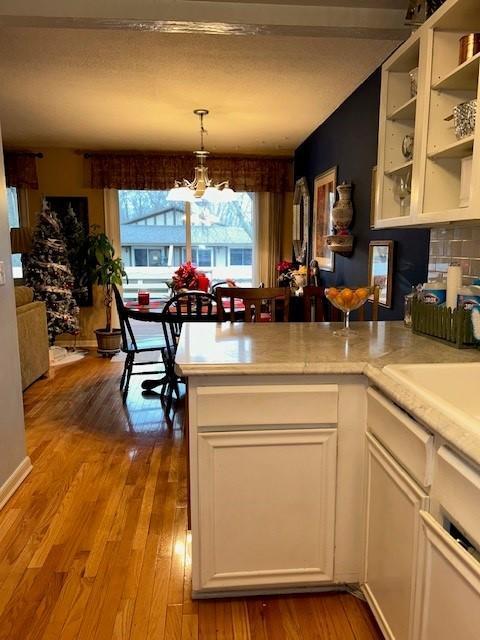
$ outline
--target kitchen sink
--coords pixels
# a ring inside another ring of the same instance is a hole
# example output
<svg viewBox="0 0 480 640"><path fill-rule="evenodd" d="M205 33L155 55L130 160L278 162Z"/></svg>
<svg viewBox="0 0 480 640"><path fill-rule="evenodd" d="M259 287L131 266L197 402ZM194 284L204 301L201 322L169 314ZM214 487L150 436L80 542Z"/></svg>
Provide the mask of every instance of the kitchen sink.
<svg viewBox="0 0 480 640"><path fill-rule="evenodd" d="M476 428L480 428L480 362L476 363L391 365L384 366L383 372L394 380L400 382L436 408L455 420Z"/></svg>

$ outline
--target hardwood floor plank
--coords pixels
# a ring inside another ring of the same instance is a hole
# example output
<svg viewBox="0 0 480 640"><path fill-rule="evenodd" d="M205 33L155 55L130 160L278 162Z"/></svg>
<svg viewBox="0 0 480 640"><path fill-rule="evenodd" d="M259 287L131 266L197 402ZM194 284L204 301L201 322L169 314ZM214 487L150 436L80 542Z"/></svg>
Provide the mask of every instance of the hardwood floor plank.
<svg viewBox="0 0 480 640"><path fill-rule="evenodd" d="M249 623L247 603L241 599L234 599L231 604L232 610L232 618L233 632L235 640L251 640L250 628Z"/></svg>
<svg viewBox="0 0 480 640"><path fill-rule="evenodd" d="M182 610L183 606L180 604L169 604L167 607L164 640L181 640L182 634Z"/></svg>

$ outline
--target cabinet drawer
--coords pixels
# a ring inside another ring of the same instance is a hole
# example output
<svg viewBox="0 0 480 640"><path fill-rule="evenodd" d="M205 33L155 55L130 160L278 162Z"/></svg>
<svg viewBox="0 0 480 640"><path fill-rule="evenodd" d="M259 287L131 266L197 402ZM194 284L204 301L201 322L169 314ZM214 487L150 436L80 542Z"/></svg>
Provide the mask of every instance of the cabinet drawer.
<svg viewBox="0 0 480 640"><path fill-rule="evenodd" d="M433 453L433 436L406 415L399 409L373 389L368 389L367 427L376 437L392 454L401 465L425 488L431 485L431 473Z"/></svg>
<svg viewBox="0 0 480 640"><path fill-rule="evenodd" d="M198 387L197 392L196 409L197 413L196 420L198 427L213 427L258 425L337 424L338 385L292 385L220 386Z"/></svg>
<svg viewBox="0 0 480 640"><path fill-rule="evenodd" d="M442 508L466 535L474 539L475 543L480 547L480 473L447 447L443 446L437 451L434 481L432 492Z"/></svg>

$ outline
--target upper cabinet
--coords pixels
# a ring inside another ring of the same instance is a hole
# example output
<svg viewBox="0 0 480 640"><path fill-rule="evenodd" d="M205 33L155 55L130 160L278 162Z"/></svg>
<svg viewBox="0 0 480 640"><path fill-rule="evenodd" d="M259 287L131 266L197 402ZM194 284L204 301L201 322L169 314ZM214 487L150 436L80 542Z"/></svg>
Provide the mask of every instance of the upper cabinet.
<svg viewBox="0 0 480 640"><path fill-rule="evenodd" d="M480 31L480 0L448 0L445 4L395 52L383 66L380 116L375 218L375 228L424 225L480 219L480 127L470 128L474 103L480 98L479 81L480 53L475 54L464 62L460 62L460 39L467 34ZM456 111L456 119L451 118Z"/></svg>

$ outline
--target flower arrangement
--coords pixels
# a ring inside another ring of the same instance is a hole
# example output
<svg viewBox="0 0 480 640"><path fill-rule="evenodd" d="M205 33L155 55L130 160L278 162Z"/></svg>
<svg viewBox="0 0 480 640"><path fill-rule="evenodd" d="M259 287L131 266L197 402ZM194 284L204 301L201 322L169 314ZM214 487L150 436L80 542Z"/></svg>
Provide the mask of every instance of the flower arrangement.
<svg viewBox="0 0 480 640"><path fill-rule="evenodd" d="M198 278L199 274L195 265L192 262L188 261L182 265L175 271L169 286L174 291L178 291L182 289L186 289L193 290L198 288Z"/></svg>
<svg viewBox="0 0 480 640"><path fill-rule="evenodd" d="M209 280L205 274L197 269L197 267L192 262L188 261L180 265L180 266L175 272L169 285L173 292L178 292L182 290L201 290L208 291Z"/></svg>
<svg viewBox="0 0 480 640"><path fill-rule="evenodd" d="M282 260L276 264L276 270L278 273L278 281L281 286L289 286L293 279L294 263L286 260Z"/></svg>

